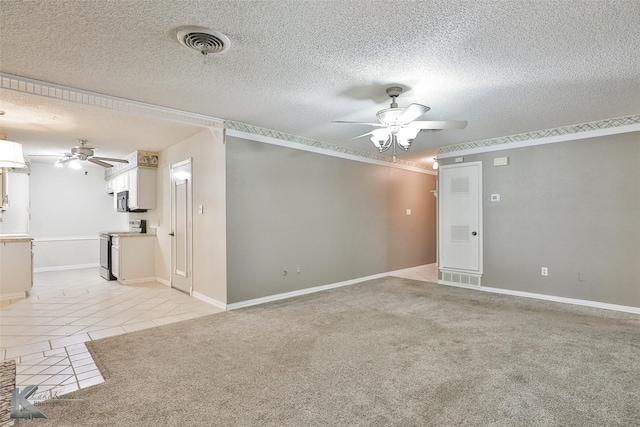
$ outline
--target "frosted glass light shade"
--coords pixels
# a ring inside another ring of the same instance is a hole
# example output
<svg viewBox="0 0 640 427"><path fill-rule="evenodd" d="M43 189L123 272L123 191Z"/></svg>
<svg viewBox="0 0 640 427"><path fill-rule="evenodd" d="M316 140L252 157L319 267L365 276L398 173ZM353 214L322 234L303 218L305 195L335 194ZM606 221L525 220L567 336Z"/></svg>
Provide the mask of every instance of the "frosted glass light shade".
<svg viewBox="0 0 640 427"><path fill-rule="evenodd" d="M0 167L13 168L22 168L26 166L22 150L22 145L18 143L10 141L4 140L0 140Z"/></svg>
<svg viewBox="0 0 640 427"><path fill-rule="evenodd" d="M391 140L388 129L377 129L372 132L371 140L381 153L390 147Z"/></svg>

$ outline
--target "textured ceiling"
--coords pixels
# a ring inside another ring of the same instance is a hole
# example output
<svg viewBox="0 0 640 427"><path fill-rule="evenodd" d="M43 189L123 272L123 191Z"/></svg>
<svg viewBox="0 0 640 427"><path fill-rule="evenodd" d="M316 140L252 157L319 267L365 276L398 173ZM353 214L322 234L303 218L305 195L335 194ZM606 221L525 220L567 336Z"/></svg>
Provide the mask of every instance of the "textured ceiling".
<svg viewBox="0 0 640 427"><path fill-rule="evenodd" d="M439 146L640 113L640 3L636 1L412 1L177 1L173 0L88 2L74 1L0 1L0 71L62 85L259 126L362 150L375 151L367 138L350 140L370 128L330 123L334 120L373 121L378 110L389 106L385 88L398 84L406 90L397 101L403 107L415 101L432 107L423 120L468 119L468 129L421 134L404 158L418 162L434 155ZM59 149L60 139L89 139L110 154L142 149L159 149L198 130L188 126L134 118L81 106L47 105L51 100L2 90L2 132L25 145L25 150ZM178 44L174 29L186 25L204 25L226 34L232 45L226 53L205 57ZM10 113L34 118L27 126L9 121ZM56 127L52 115L70 118L74 127Z"/></svg>

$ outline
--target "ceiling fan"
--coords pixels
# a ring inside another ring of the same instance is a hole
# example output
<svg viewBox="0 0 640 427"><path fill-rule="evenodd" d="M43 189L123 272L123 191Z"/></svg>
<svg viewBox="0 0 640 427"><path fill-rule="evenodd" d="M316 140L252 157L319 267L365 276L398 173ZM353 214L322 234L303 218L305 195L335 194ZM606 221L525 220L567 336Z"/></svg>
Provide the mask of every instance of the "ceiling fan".
<svg viewBox="0 0 640 427"><path fill-rule="evenodd" d="M129 163L128 160L122 159L102 157L95 156L94 153L95 147L87 147L87 140L78 139L79 144L71 148L71 153L65 153L63 157L55 163L58 164L63 164L75 160L81 160L90 162L106 168L110 168L114 166L106 162Z"/></svg>
<svg viewBox="0 0 640 427"><path fill-rule="evenodd" d="M377 117L380 123L357 122L347 121L334 121L334 123L363 124L380 128L355 137L354 139L370 135L374 145L381 153L393 146L393 156L395 162L395 149L396 145L406 152L418 133L423 130L432 131L447 129L464 129L467 125L467 121L458 120L442 121L416 121L420 116L429 111L430 107L414 103L405 108L399 108L396 99L404 90L400 87L390 87L385 91L392 99L390 107L377 112Z"/></svg>

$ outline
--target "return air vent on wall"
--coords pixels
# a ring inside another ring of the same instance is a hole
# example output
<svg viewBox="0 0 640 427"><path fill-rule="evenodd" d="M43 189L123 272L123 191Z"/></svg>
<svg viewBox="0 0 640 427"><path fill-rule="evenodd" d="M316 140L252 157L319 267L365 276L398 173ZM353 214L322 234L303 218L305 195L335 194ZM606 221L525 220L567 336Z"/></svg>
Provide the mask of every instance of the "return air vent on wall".
<svg viewBox="0 0 640 427"><path fill-rule="evenodd" d="M454 285L475 286L481 286L481 276L474 275L468 274L445 271L441 270L439 273L439 283Z"/></svg>
<svg viewBox="0 0 640 427"><path fill-rule="evenodd" d="M230 41L224 34L205 27L195 26L188 26L178 29L177 34L178 41L184 46L197 51L204 55L221 53L227 50L230 45Z"/></svg>

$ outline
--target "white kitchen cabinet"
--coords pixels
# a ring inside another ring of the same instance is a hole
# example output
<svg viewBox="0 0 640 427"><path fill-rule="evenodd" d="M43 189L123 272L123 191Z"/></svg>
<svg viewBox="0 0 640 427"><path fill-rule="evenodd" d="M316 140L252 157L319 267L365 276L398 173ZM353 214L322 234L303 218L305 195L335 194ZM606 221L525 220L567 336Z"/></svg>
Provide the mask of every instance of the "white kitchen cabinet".
<svg viewBox="0 0 640 427"><path fill-rule="evenodd" d="M113 185L114 193L116 193L129 190L129 180L128 173L124 173L120 175L119 175L114 178L113 179L114 183Z"/></svg>
<svg viewBox="0 0 640 427"><path fill-rule="evenodd" d="M117 209L117 194L122 191L128 191L128 208L131 210L148 210L156 209L156 168L150 168L139 167L126 171L106 181L106 190L109 194L113 193L114 199L114 209Z"/></svg>
<svg viewBox="0 0 640 427"><path fill-rule="evenodd" d="M6 299L17 298L26 296L26 292L32 288L33 281L32 238L28 237L0 237L0 299Z"/></svg>
<svg viewBox="0 0 640 427"><path fill-rule="evenodd" d="M113 194L115 191L115 179L108 179L106 182L106 186L105 184L107 194Z"/></svg>
<svg viewBox="0 0 640 427"><path fill-rule="evenodd" d="M6 210L8 203L8 180L7 175L8 175L7 171L0 168L0 211Z"/></svg>
<svg viewBox="0 0 640 427"><path fill-rule="evenodd" d="M111 256L111 272L117 279L120 275L120 265L119 242L119 237L112 237Z"/></svg>
<svg viewBox="0 0 640 427"><path fill-rule="evenodd" d="M112 274L116 277L118 281L124 284L139 283L150 281L155 281L155 235L145 234L114 234L112 238Z"/></svg>
<svg viewBox="0 0 640 427"><path fill-rule="evenodd" d="M128 172L129 184L129 209L133 210L142 209L147 210L156 208L156 169L142 168L136 168Z"/></svg>

